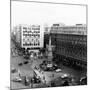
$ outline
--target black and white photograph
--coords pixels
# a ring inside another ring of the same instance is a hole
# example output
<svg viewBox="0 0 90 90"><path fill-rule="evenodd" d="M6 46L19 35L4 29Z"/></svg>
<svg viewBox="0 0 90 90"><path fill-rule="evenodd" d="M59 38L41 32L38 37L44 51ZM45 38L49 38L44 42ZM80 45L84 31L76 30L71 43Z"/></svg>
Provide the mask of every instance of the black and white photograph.
<svg viewBox="0 0 90 90"><path fill-rule="evenodd" d="M44 88L60 87L77 86L87 85L87 5L85 4L72 4L66 3L68 4L60 3L48 2L44 2L25 0L11 0L10 13L10 22L11 20L10 27L10 89L14 90L23 89Z"/></svg>

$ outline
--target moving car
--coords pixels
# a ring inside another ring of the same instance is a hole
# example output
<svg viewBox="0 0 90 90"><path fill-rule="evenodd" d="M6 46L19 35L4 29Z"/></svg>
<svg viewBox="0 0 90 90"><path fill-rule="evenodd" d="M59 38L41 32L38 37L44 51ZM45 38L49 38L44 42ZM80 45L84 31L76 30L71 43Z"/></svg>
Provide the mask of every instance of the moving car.
<svg viewBox="0 0 90 90"><path fill-rule="evenodd" d="M40 64L40 68L44 70L45 71L55 71L55 69L58 73L58 71L57 69L61 69L57 66L58 65L50 61L44 61Z"/></svg>
<svg viewBox="0 0 90 90"><path fill-rule="evenodd" d="M35 77L32 78L32 82L35 83L41 83L41 81L40 77L33 76Z"/></svg>
<svg viewBox="0 0 90 90"><path fill-rule="evenodd" d="M59 69L54 70L57 72L61 72L63 70Z"/></svg>
<svg viewBox="0 0 90 90"><path fill-rule="evenodd" d="M14 78L12 81L15 82L22 82L22 79L19 77Z"/></svg>

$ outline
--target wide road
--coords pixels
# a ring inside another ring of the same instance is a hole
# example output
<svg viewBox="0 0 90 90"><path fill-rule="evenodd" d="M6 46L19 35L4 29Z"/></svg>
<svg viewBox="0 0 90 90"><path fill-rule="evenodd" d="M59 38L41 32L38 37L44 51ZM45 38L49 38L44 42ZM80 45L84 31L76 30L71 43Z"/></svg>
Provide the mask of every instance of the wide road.
<svg viewBox="0 0 90 90"><path fill-rule="evenodd" d="M62 63L61 62L60 66L62 70L62 72L57 73L53 71L54 72L44 72L42 75L39 71L35 71L34 67L37 66L38 67L40 63L43 63L41 62L45 59L39 59L32 61L34 62L30 61L30 63L22 65L23 66L19 66L18 63L25 61L27 60L22 57L24 56L19 56L17 55L14 57L11 56L11 61L10 59L11 63L10 66L11 64L11 69L14 68L19 69L17 70L21 73L20 74L24 76L24 75L33 77L33 71L34 71L42 78L44 75L45 77L46 83L48 83L54 79L58 77L63 75L65 73L72 75L76 77L76 80L80 80L78 79L86 74L86 71L82 69L83 70L78 71L80 70L75 70L72 68L65 66L64 67ZM26 86L20 83L13 82L11 81L11 88L12 89L26 88L30 88L30 86ZM18 77L18 73L12 74L11 72L11 79L12 81L13 78ZM11 41L11 46L14 47L15 47L12 42ZM52 74L54 74L54 77L52 77Z"/></svg>
<svg viewBox="0 0 90 90"><path fill-rule="evenodd" d="M25 60L22 56L18 56L14 57L11 56L11 68L15 68L18 69L22 76L23 75L31 76L32 78L33 75L34 67L37 66L38 68L39 64L45 59L38 59L32 62L30 60L30 63L22 65L23 66L18 66L18 63L25 61ZM54 72L44 72L43 75L44 77L45 75L46 83L48 83L54 79L58 77L63 75L65 73L70 74L76 77L77 81L81 76L84 76L86 74L84 70L78 71L68 67L62 65L62 62L60 65L62 70L63 71L58 73ZM11 81L11 87L12 89L25 88L31 88L29 86L25 86L22 84L14 82ZM11 74L11 80L17 76L18 76L18 73L14 74ZM42 77L41 73L39 71L35 71L38 75ZM54 78L53 79L52 74L54 74Z"/></svg>

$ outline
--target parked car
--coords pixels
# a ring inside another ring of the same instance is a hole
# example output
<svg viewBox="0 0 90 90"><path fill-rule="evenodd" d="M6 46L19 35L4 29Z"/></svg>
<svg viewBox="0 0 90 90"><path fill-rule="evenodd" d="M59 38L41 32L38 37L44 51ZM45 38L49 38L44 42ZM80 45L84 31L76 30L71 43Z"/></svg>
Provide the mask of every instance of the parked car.
<svg viewBox="0 0 90 90"><path fill-rule="evenodd" d="M80 81L80 85L87 85L87 76L83 76L85 77L81 77Z"/></svg>
<svg viewBox="0 0 90 90"><path fill-rule="evenodd" d="M67 59L63 59L63 65L68 66L70 65L70 61Z"/></svg>
<svg viewBox="0 0 90 90"><path fill-rule="evenodd" d="M15 73L19 71L16 69L16 68L12 68L11 71L11 73Z"/></svg>
<svg viewBox="0 0 90 90"><path fill-rule="evenodd" d="M70 84L72 81L72 76L70 74L66 74L66 73L61 76L62 81L68 81Z"/></svg>

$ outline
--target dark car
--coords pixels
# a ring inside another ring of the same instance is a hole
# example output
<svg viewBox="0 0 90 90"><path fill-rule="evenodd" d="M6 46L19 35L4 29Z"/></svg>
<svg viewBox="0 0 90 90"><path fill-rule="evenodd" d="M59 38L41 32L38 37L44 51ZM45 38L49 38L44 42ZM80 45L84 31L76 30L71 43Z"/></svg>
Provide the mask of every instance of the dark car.
<svg viewBox="0 0 90 90"><path fill-rule="evenodd" d="M82 77L80 80L80 85L87 85L87 77L85 76L86 77Z"/></svg>
<svg viewBox="0 0 90 90"><path fill-rule="evenodd" d="M24 59L29 59L30 57L30 55L28 54L24 55L23 54Z"/></svg>
<svg viewBox="0 0 90 90"><path fill-rule="evenodd" d="M40 64L40 68L44 70L45 71L52 71L58 69L58 66L50 61L44 61L42 62L44 63Z"/></svg>
<svg viewBox="0 0 90 90"><path fill-rule="evenodd" d="M68 66L70 65L70 61L69 60L65 58L64 60L63 58L63 65Z"/></svg>
<svg viewBox="0 0 90 90"><path fill-rule="evenodd" d="M32 82L35 83L41 83L41 81L40 77L33 76L35 77L32 78Z"/></svg>

